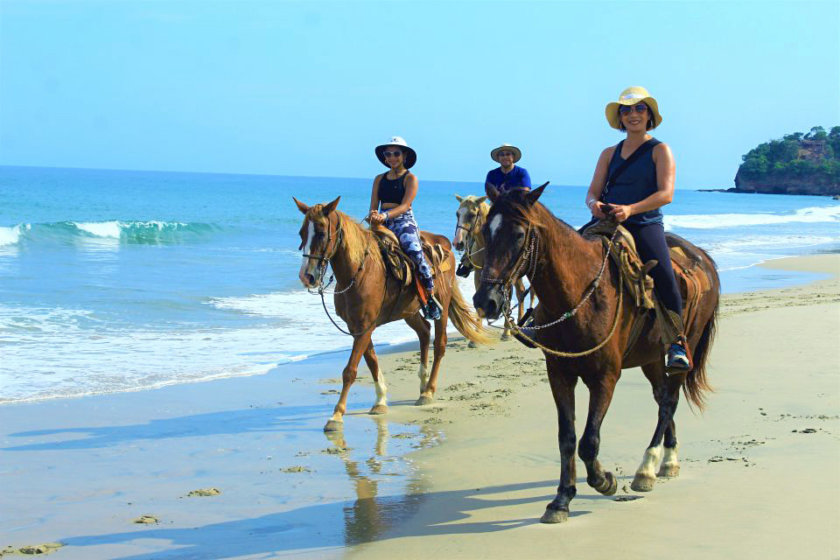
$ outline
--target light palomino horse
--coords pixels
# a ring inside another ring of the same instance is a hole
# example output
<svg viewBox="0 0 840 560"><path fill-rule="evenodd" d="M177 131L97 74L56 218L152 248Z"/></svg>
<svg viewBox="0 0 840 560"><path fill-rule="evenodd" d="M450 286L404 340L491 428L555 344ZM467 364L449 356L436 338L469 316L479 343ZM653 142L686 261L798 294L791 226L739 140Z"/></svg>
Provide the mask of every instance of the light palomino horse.
<svg viewBox="0 0 840 560"><path fill-rule="evenodd" d="M476 291L478 290L485 257L484 240L481 233L491 206L486 202L487 196L478 197L473 195L461 196L456 194L459 205L456 215L457 222L453 245L455 249L464 253L458 269L458 275L465 277L472 272ZM521 320L525 312L524 305L526 294L525 282L520 278L514 284L517 301L518 319ZM502 341L510 339L509 328L505 326L501 337ZM534 292L530 290L530 307L534 306L535 296ZM475 343L470 342L470 347L476 347Z"/></svg>
<svg viewBox="0 0 840 560"><path fill-rule="evenodd" d="M310 206L294 199L304 219L300 232L303 259L299 274L300 281L308 289L322 288L328 262L337 280L334 295L334 302L337 313L346 324L353 341L350 357L342 375L342 390L333 415L325 427L325 432L342 429L349 389L355 380L359 363L363 355L372 375L376 388L376 401L369 413L382 414L387 411L386 383L374 350L371 333L380 325L402 319L416 332L420 343L420 397L416 404L421 405L433 402L440 364L444 354L447 340L446 329L449 316L458 331L470 340L482 343L490 342L478 317L473 314L459 291L454 275L455 265L449 242L444 236L421 232L422 238L433 246L438 244L445 249L445 261L449 267L442 266L435 280L435 295L441 306L441 318L435 321L434 353L431 373L427 369L431 326L419 313L420 299L414 288L405 286L386 271L378 243L373 234L345 214L336 210L340 197L329 203Z"/></svg>
<svg viewBox="0 0 840 560"><path fill-rule="evenodd" d="M615 475L604 470L599 461L600 429L622 369L640 366L651 384L659 410L655 431L631 486L636 491L652 491L657 477L656 467L660 464L659 477L674 477L679 471L674 416L681 386L690 402L702 409L705 392L709 390L704 370L714 336L720 286L714 263L706 253L680 237L667 235L669 247L689 257L691 279L683 288L688 296L683 316L689 345L694 351L691 371L666 375L659 325L647 311L637 309L631 297L624 297L622 274L609 259L601 239L586 239L537 202L545 187L529 192L515 190L496 197L482 233L487 247L481 287L474 297L474 306L492 318L500 316L512 279L526 273L540 300L531 334L545 354L548 377L558 415L558 439L561 457L561 474L556 496L546 509L541 521L555 524L567 520L570 503L576 493L575 449L576 445L574 388L579 378L587 385L590 395L588 418L577 451L587 470L587 483L601 493L610 496L618 489ZM633 340L633 331L643 333Z"/></svg>

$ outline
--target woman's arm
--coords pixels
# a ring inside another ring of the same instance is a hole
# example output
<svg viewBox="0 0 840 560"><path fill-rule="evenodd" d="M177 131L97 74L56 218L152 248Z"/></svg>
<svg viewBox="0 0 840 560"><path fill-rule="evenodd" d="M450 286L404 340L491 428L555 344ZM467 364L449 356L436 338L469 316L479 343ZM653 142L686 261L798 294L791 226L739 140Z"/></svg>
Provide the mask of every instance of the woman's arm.
<svg viewBox="0 0 840 560"><path fill-rule="evenodd" d="M603 204L599 200L600 196L607 181L608 175L609 163L612 157L615 147L609 147L602 151L599 157L593 177L588 191L586 197L586 204L593 216L598 219L606 219L607 215Z"/></svg>
<svg viewBox="0 0 840 560"><path fill-rule="evenodd" d="M657 180L657 191L639 202L628 205L614 205L612 214L620 223L633 215L657 209L670 203L673 199L675 176L675 163L673 155L667 144L661 143L653 148L652 157L656 168Z"/></svg>
<svg viewBox="0 0 840 560"><path fill-rule="evenodd" d="M372 188L368 218L368 221L373 224L374 217L378 214L379 201L378 192L379 183L382 175L377 175L374 180Z"/></svg>

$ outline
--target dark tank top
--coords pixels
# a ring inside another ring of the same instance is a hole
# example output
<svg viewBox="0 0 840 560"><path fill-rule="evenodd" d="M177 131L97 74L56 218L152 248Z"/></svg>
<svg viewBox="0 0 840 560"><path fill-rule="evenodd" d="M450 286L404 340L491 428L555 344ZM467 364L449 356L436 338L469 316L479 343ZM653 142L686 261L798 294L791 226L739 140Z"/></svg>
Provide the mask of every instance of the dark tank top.
<svg viewBox="0 0 840 560"><path fill-rule="evenodd" d="M653 138L645 142L652 144L651 149L634 161L619 175L603 197L604 202L625 205L636 203L646 198L657 191L657 177L655 165L652 158L653 148L661 142ZM640 225L656 223L663 223L663 216L660 208L643 213L634 215L627 219L627 223ZM608 168L608 176L612 176L616 168L625 161L620 155L624 141L622 140L616 147Z"/></svg>
<svg viewBox="0 0 840 560"><path fill-rule="evenodd" d="M382 174L378 187L377 195L380 203L388 203L401 204L405 194L404 180L408 173L408 171L401 176L392 180L387 177L388 173Z"/></svg>

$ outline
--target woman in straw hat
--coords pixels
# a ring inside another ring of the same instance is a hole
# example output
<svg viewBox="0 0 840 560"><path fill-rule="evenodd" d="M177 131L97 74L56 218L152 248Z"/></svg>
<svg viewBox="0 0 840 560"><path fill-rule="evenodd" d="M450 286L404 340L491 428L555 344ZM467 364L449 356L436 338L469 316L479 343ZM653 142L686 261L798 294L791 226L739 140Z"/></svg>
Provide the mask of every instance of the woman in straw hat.
<svg viewBox="0 0 840 560"><path fill-rule="evenodd" d="M383 224L396 235L404 252L414 261L422 284L427 293L427 303L423 311L427 319L436 320L441 318L441 308L433 296L434 284L431 270L423 252L418 228L411 207L418 190L418 178L408 170L416 163L417 155L402 137L394 136L386 143L375 147L376 157L390 170L374 178L371 196L369 220L372 225Z"/></svg>
<svg viewBox="0 0 840 560"><path fill-rule="evenodd" d="M531 185L531 180L528 171L514 164L520 160L522 156L521 150L515 146L508 144L504 144L492 150L490 154L492 159L500 164L500 167L491 170L487 175L485 185L485 190L488 195L491 187L500 193L515 188L525 188L530 189Z"/></svg>
<svg viewBox="0 0 840 560"><path fill-rule="evenodd" d="M607 120L611 127L625 132L626 138L614 146L608 147L600 155L586 199L586 203L594 218L603 220L610 216L627 228L635 239L643 263L655 258L659 263L649 272L654 280L656 292L681 332L682 299L671 265L670 254L666 242L661 207L670 203L674 196L675 164L673 154L668 146L652 137L648 132L658 126L662 121L657 102L643 87L635 86L622 91L617 102L607 103L605 111ZM670 371L684 371L690 369L691 363L683 332L668 348L666 368Z"/></svg>

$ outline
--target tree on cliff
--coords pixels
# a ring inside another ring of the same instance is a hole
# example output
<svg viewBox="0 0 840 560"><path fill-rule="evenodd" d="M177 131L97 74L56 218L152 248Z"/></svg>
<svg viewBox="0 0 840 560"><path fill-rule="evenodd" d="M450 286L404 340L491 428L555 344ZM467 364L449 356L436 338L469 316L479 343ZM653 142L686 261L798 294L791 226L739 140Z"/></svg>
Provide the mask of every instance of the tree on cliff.
<svg viewBox="0 0 840 560"><path fill-rule="evenodd" d="M820 184L840 184L840 126L835 126L827 133L823 127L815 126L806 134L799 132L785 135L782 140L773 140L761 144L742 157L743 162L738 171L738 179L752 181L770 180L776 182L795 179L799 180L808 179Z"/></svg>

